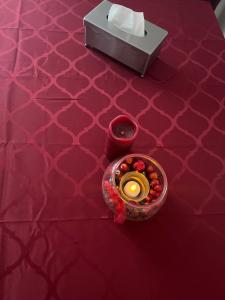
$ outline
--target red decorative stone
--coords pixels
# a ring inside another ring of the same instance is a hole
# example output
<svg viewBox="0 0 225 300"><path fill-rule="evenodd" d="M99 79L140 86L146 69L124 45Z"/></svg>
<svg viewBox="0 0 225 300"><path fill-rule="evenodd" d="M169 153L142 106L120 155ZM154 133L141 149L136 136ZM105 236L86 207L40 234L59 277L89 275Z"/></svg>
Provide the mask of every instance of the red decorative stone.
<svg viewBox="0 0 225 300"><path fill-rule="evenodd" d="M122 163L120 166L120 170L123 172L127 172L129 168L127 164L126 163Z"/></svg>
<svg viewBox="0 0 225 300"><path fill-rule="evenodd" d="M154 172L154 169L152 165L149 165L146 170L149 174L150 173Z"/></svg>
<svg viewBox="0 0 225 300"><path fill-rule="evenodd" d="M157 192L152 189L151 189L149 193L152 197L156 198L157 196Z"/></svg>
<svg viewBox="0 0 225 300"><path fill-rule="evenodd" d="M125 160L127 164L132 164L133 160L133 158L131 157L129 157Z"/></svg>
<svg viewBox="0 0 225 300"><path fill-rule="evenodd" d="M162 190L162 186L160 185L156 185L155 187L154 185L154 190L158 192L161 192Z"/></svg>
<svg viewBox="0 0 225 300"><path fill-rule="evenodd" d="M157 173L155 172L153 172L149 174L149 178L153 179L157 179L158 177Z"/></svg>
<svg viewBox="0 0 225 300"><path fill-rule="evenodd" d="M133 164L133 168L138 171L140 172L145 170L145 163L141 160L139 160Z"/></svg>
<svg viewBox="0 0 225 300"><path fill-rule="evenodd" d="M153 197L150 193L145 199L147 203L150 203L153 199Z"/></svg>
<svg viewBox="0 0 225 300"><path fill-rule="evenodd" d="M158 179L154 179L150 182L150 186L154 188L156 185L159 185L159 180Z"/></svg>

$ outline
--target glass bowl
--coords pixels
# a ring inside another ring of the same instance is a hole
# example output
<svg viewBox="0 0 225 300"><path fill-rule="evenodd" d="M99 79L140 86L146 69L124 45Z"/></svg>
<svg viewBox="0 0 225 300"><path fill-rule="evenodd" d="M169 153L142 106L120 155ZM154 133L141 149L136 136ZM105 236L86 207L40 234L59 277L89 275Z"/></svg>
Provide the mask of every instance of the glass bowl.
<svg viewBox="0 0 225 300"><path fill-rule="evenodd" d="M143 221L148 219L157 213L164 203L166 199L168 190L168 184L166 174L162 167L156 160L149 156L141 154L129 154L112 162L107 168L103 176L102 184L102 188L104 199L109 208L113 211L115 218L115 222L119 223L123 223L126 219L136 221ZM136 182L141 188L140 193L135 197L128 195L124 192L126 183L131 180Z"/></svg>

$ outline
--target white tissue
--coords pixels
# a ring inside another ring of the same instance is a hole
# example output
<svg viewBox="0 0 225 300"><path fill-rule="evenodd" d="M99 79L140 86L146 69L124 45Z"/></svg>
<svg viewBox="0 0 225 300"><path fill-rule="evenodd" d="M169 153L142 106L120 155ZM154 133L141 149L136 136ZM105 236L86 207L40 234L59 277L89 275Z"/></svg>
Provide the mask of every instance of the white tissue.
<svg viewBox="0 0 225 300"><path fill-rule="evenodd" d="M143 12L136 12L128 8L121 5L115 4L113 4L110 9L109 11L108 18L108 22L112 23L115 26L123 31L127 32L127 33L135 35L135 36L144 37L145 32L144 31L144 16Z"/></svg>

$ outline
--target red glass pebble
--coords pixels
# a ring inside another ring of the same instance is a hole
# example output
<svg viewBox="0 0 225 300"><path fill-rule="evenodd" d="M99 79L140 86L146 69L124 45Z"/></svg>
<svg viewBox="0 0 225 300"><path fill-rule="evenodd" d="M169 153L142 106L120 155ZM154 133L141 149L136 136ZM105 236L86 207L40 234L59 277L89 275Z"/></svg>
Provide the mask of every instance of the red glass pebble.
<svg viewBox="0 0 225 300"><path fill-rule="evenodd" d="M151 165L149 165L146 170L147 170L148 173L152 173L154 170L153 166Z"/></svg>
<svg viewBox="0 0 225 300"><path fill-rule="evenodd" d="M162 190L162 186L160 185L156 185L155 187L154 185L154 190L158 192L161 192Z"/></svg>
<svg viewBox="0 0 225 300"><path fill-rule="evenodd" d="M151 195L155 198L157 197L157 192L151 189L149 193Z"/></svg>
<svg viewBox="0 0 225 300"><path fill-rule="evenodd" d="M129 168L127 164L126 163L122 163L120 166L120 170L123 172L127 172Z"/></svg>
<svg viewBox="0 0 225 300"><path fill-rule="evenodd" d="M153 197L150 193L146 198L146 202L149 203L153 200Z"/></svg>
<svg viewBox="0 0 225 300"><path fill-rule="evenodd" d="M149 177L152 179L157 179L158 177L157 173L155 172L153 172L149 174Z"/></svg>
<svg viewBox="0 0 225 300"><path fill-rule="evenodd" d="M132 157L128 157L126 160L127 165L128 164L132 164L133 160L133 158Z"/></svg>
<svg viewBox="0 0 225 300"><path fill-rule="evenodd" d="M155 186L159 185L159 180L155 179L153 179L150 183L151 188L152 187L156 187Z"/></svg>
<svg viewBox="0 0 225 300"><path fill-rule="evenodd" d="M145 170L145 163L141 160L139 160L133 164L133 168L138 171L140 171L140 172Z"/></svg>

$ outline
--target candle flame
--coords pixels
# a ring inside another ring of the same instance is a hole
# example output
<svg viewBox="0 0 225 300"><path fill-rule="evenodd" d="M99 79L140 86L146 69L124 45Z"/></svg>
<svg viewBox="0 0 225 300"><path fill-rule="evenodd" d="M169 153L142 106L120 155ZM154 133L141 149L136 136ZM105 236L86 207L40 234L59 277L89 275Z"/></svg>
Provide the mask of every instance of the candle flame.
<svg viewBox="0 0 225 300"><path fill-rule="evenodd" d="M135 191L137 188L136 184L132 184L134 185L131 185L130 189L132 190L130 191Z"/></svg>

